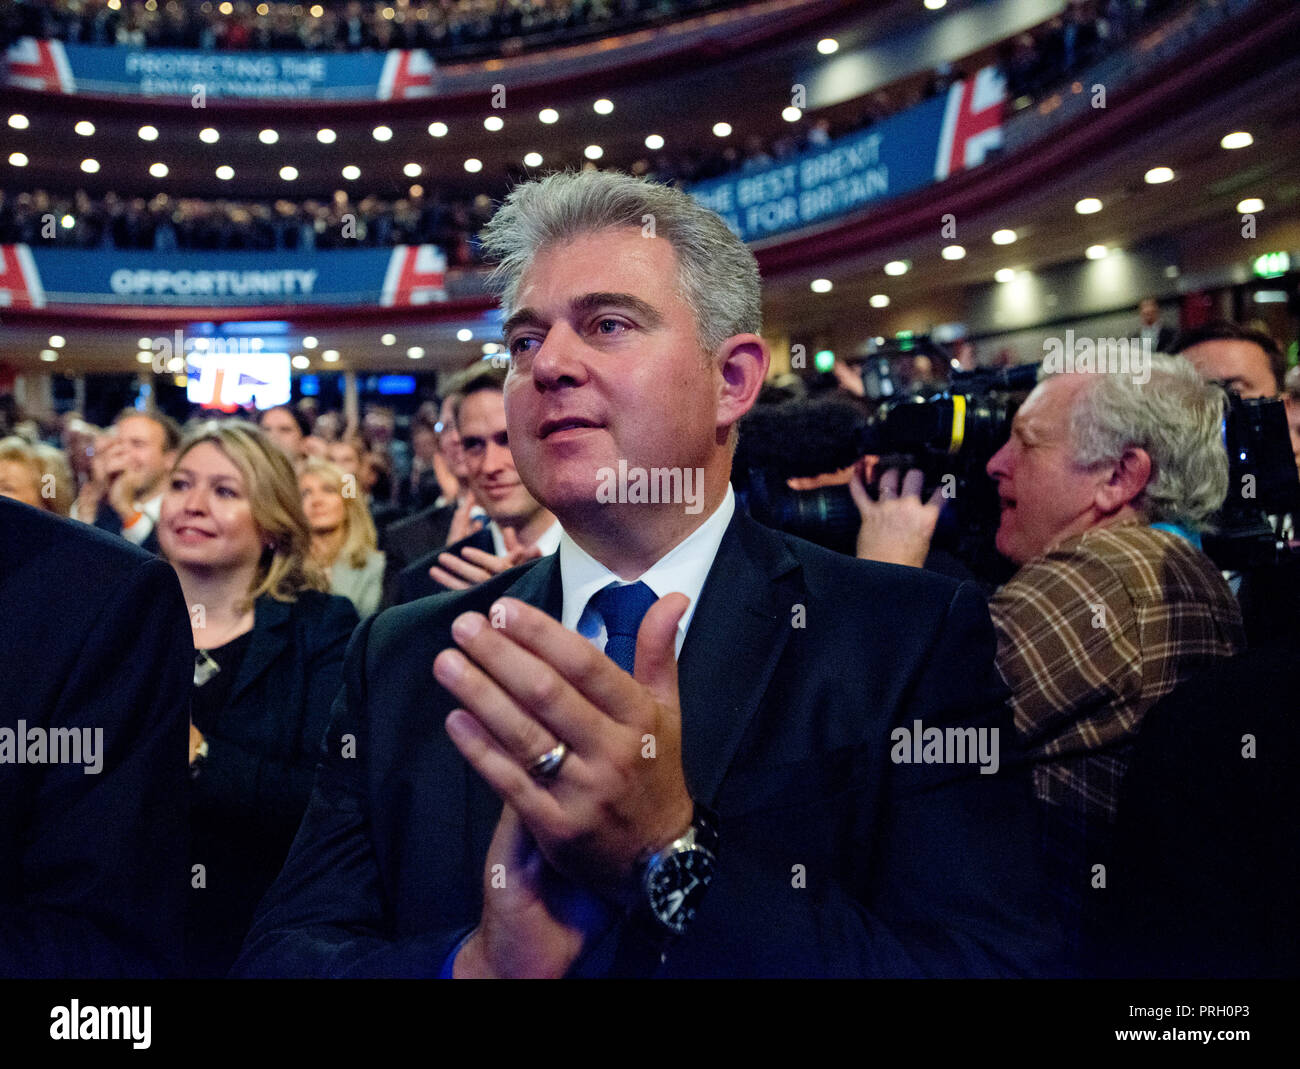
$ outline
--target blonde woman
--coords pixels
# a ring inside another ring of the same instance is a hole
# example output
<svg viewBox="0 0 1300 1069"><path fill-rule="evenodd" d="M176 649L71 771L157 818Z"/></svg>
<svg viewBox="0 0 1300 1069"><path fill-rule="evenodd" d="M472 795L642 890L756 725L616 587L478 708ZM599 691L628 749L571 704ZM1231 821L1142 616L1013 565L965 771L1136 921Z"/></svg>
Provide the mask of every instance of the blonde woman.
<svg viewBox="0 0 1300 1069"><path fill-rule="evenodd" d="M311 533L311 555L316 564L329 576L331 592L350 599L362 618L378 610L381 601L385 558L378 550L375 526L355 481L334 465L318 458L309 458L301 465L298 478L303 508Z"/></svg>
<svg viewBox="0 0 1300 1069"><path fill-rule="evenodd" d="M5 496L37 508L41 508L61 516L68 516L75 494L71 469L62 451L44 444L33 444L18 436L10 436L0 439L0 496Z"/></svg>
<svg viewBox="0 0 1300 1069"><path fill-rule="evenodd" d="M288 457L252 424L228 421L198 425L182 442L163 494L158 531L162 553L176 570L187 603L196 653L190 736L192 854L187 933L187 965L191 975L224 975L235 958L255 907L281 867L306 806L333 699L340 685L343 653L358 616L349 601L325 593L328 583L310 557L310 533L301 507L296 477Z"/></svg>

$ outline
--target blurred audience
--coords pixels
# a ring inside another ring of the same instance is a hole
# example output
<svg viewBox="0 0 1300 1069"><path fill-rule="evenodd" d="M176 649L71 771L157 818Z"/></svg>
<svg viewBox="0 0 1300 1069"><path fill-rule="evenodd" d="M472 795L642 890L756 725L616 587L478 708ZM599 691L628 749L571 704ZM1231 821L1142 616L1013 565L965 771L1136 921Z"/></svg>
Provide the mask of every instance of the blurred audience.
<svg viewBox="0 0 1300 1069"><path fill-rule="evenodd" d="M17 436L10 436L0 440L0 495L63 516L68 516L74 497L74 483L72 473L64 454L59 450L43 443L32 444Z"/></svg>
<svg viewBox="0 0 1300 1069"><path fill-rule="evenodd" d="M298 478L304 512L311 532L311 557L329 577L331 593L349 598L362 618L378 610L381 601L385 563L384 555L378 551L375 526L355 486L345 487L343 471L327 461L309 457L302 466Z"/></svg>

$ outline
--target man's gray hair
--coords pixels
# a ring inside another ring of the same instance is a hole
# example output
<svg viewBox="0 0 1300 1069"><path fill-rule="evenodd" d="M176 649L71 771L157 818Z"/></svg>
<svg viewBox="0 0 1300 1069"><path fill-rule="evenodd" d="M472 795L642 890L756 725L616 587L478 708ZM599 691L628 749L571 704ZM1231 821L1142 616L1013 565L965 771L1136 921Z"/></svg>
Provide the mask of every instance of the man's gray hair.
<svg viewBox="0 0 1300 1069"><path fill-rule="evenodd" d="M727 228L721 217L680 190L613 171L558 172L515 187L480 235L487 258L498 261L490 280L498 288L507 317L515 311L522 277L538 253L547 247L608 228L636 228L649 239L661 238L671 243L678 260L678 291L693 312L700 346L711 356L729 336L761 331L760 279L756 260L746 245Z"/></svg>
<svg viewBox="0 0 1300 1069"><path fill-rule="evenodd" d="M1152 474L1145 490L1132 504L1143 510L1152 522L1172 522L1196 531L1206 529L1210 516L1222 505L1228 490L1228 461L1222 435L1226 399L1221 388L1203 381L1190 363L1182 358L1152 353L1149 380L1139 385L1132 375L1117 373L1084 375L1093 381L1078 395L1070 417L1076 465L1087 468L1117 461L1128 447L1145 449L1152 461Z"/></svg>

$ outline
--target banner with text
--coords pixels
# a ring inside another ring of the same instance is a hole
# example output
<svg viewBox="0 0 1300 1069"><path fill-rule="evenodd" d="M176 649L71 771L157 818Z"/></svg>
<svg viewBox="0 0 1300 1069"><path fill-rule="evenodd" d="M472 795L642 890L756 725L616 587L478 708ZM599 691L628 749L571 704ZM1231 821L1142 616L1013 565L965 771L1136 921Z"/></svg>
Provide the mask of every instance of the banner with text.
<svg viewBox="0 0 1300 1069"><path fill-rule="evenodd" d="M1006 88L996 68L988 67L933 98L858 133L849 134L787 160L744 173L698 183L689 190L697 200L716 211L744 241L753 241L822 222L932 183L982 162L989 151L1001 146L1001 120Z"/></svg>
<svg viewBox="0 0 1300 1069"><path fill-rule="evenodd" d="M326 251L310 254L240 253L156 253L145 251L89 251L21 245L0 245L0 308L41 308L53 305L180 306L237 307L271 305L410 306L446 300L444 254L436 246L399 246L395 248Z"/></svg>
<svg viewBox="0 0 1300 1069"><path fill-rule="evenodd" d="M433 96L435 67L432 57L424 50L395 50L379 53L282 53L226 52L85 45L23 38L6 50L0 84L50 93L142 96L152 98L185 98L263 100L273 103L320 100L385 100Z"/></svg>

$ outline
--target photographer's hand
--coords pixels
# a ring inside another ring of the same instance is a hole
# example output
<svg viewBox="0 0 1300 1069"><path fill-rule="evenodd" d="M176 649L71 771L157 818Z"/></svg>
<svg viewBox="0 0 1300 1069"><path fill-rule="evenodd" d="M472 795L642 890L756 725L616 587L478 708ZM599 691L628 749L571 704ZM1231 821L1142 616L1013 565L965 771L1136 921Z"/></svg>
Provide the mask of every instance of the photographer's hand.
<svg viewBox="0 0 1300 1069"><path fill-rule="evenodd" d="M941 488L937 488L926 502L921 501L924 473L915 469L909 469L900 486L898 469L886 470L880 478L878 500L873 500L867 490L861 461L854 469L849 486L861 518L856 553L858 558L918 567L924 565L942 505Z"/></svg>

